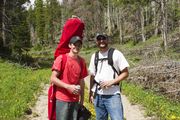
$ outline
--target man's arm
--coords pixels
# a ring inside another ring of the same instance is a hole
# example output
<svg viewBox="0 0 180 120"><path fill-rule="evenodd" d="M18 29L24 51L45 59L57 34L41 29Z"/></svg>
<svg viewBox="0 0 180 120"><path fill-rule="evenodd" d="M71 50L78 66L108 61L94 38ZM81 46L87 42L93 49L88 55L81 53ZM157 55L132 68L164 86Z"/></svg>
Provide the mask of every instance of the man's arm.
<svg viewBox="0 0 180 120"><path fill-rule="evenodd" d="M115 84L120 84L118 83L128 77L129 74L127 66L126 68L122 70L120 75L116 78L112 80L108 81L104 81L100 83L100 87L103 88L107 88Z"/></svg>
<svg viewBox="0 0 180 120"><path fill-rule="evenodd" d="M126 68L122 70L120 75L115 79L113 80L113 84L116 84L125 79L129 76L128 68L126 66Z"/></svg>
<svg viewBox="0 0 180 120"><path fill-rule="evenodd" d="M51 83L54 84L58 87L64 88L71 92L71 93L75 94L79 94L79 92L77 88L76 90L76 85L72 85L64 83L63 81L58 78L60 74L61 73L55 70L53 70L51 76Z"/></svg>

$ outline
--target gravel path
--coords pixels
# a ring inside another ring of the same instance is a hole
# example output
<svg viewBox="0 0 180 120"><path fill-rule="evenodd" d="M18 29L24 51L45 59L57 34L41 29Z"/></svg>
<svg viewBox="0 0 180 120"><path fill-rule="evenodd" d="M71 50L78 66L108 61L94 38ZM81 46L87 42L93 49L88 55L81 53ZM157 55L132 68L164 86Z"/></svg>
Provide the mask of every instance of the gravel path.
<svg viewBox="0 0 180 120"><path fill-rule="evenodd" d="M34 107L33 109L32 107L32 114L27 116L28 120L48 120L48 116L47 115L48 111L47 107L48 99L48 95L47 97L48 93L47 95L49 86L48 83L46 86L45 84L43 91L41 92L43 93L39 95L41 96L39 96L37 101Z"/></svg>
<svg viewBox="0 0 180 120"><path fill-rule="evenodd" d="M144 111L142 107L139 105L132 105L129 101L125 95L120 96L122 97L122 99L124 110L124 115L126 119L127 120L151 120L154 118L149 117L145 117L144 115Z"/></svg>
<svg viewBox="0 0 180 120"><path fill-rule="evenodd" d="M47 93L49 85L45 85L44 89L42 93L39 97L34 107L33 109L32 107L32 114L27 116L28 120L48 120L47 115ZM144 117L144 112L142 107L138 105L132 105L129 101L125 95L122 95L122 99L124 108L124 112L126 120L151 120L153 119L149 117L147 118ZM86 85L89 86L88 84L90 83L86 82ZM89 79L88 76L86 81L90 80Z"/></svg>

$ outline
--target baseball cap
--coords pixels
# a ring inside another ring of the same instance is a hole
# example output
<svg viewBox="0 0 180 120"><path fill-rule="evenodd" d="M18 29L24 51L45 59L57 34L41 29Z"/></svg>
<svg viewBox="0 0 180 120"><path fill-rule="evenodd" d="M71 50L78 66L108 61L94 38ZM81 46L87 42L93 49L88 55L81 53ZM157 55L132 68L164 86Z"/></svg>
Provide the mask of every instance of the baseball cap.
<svg viewBox="0 0 180 120"><path fill-rule="evenodd" d="M70 39L70 44L73 44L77 42L78 41L80 41L82 45L82 41L80 37L79 36L75 36Z"/></svg>
<svg viewBox="0 0 180 120"><path fill-rule="evenodd" d="M103 39L101 40L106 40L107 39L107 35L104 33L97 33L96 38L98 40Z"/></svg>

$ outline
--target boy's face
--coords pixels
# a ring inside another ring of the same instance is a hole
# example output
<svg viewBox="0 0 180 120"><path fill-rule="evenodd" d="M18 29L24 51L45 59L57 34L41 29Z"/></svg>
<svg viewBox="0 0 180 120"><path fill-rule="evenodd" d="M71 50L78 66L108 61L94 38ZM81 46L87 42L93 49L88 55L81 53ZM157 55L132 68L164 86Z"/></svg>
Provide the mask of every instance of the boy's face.
<svg viewBox="0 0 180 120"><path fill-rule="evenodd" d="M78 54L79 53L81 48L82 48L82 43L79 41L76 42L72 44L69 44L69 46L71 50L74 54Z"/></svg>

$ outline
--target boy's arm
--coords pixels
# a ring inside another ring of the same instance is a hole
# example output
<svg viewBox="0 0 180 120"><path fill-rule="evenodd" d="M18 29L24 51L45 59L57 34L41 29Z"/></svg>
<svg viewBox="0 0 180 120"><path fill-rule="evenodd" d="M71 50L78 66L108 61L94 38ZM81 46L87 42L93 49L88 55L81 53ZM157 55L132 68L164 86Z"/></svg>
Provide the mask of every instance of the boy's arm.
<svg viewBox="0 0 180 120"><path fill-rule="evenodd" d="M84 94L85 84L84 79L81 79L80 84L81 91L80 94L80 104L83 105L84 101Z"/></svg>
<svg viewBox="0 0 180 120"><path fill-rule="evenodd" d="M60 74L61 73L55 70L53 70L51 76L51 83L56 85L58 87L64 88L68 90L69 91L74 94L78 94L78 90L76 89L76 85L72 85L64 83L63 81L58 78Z"/></svg>
<svg viewBox="0 0 180 120"><path fill-rule="evenodd" d="M93 102L93 92L91 90L94 84L94 77L96 76L91 75L90 77L90 81L89 94L89 102Z"/></svg>

